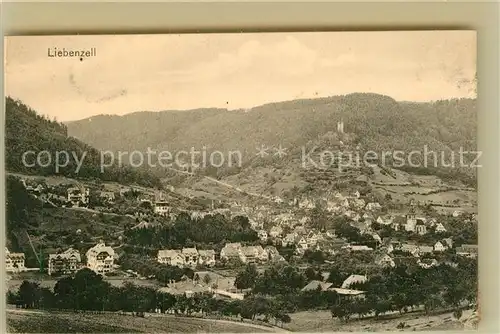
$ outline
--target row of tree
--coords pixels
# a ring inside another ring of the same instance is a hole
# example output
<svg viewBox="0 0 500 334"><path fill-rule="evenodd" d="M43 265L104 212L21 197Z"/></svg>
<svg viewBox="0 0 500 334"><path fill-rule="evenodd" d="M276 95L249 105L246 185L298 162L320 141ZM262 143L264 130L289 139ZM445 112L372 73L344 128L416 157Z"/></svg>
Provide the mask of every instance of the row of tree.
<svg viewBox="0 0 500 334"><path fill-rule="evenodd" d="M250 264L245 267L245 269L238 274L235 281L235 286L239 289L251 289L253 293L258 293L268 295L277 295L291 293L299 291L306 283L306 278L303 272L297 269L296 267L288 265L279 265L273 266L261 273L258 272L256 267Z"/></svg>
<svg viewBox="0 0 500 334"><path fill-rule="evenodd" d="M463 303L475 303L477 298L477 261L473 259L460 259L456 264L443 264L427 269L416 266L399 265L394 268L380 268L371 270L368 281L353 283L349 288L364 291L364 299L348 300L344 298L339 298L330 290L322 291L320 287L317 291L301 292L306 283L313 280L324 281L323 272L320 268L308 268L304 271L299 271L290 266L273 267L260 274L253 265L247 265L245 269L238 274L235 283L236 287L240 289L251 289L251 294L261 294L286 301L282 303L289 306L283 308L288 312L293 312L300 309L321 308L330 308L333 315L343 318L348 319L351 314L363 315L373 313L377 315L392 311L405 312L416 307L423 306L428 311L443 307L459 308ZM351 268L341 265L330 267L326 281L332 283L332 287L340 287L344 281L352 273Z"/></svg>
<svg viewBox="0 0 500 334"><path fill-rule="evenodd" d="M243 300L216 299L212 293L196 293L190 296L182 295L175 295L158 290L152 287L140 286L126 282L123 286L117 287L103 280L101 276L88 269L82 269L76 273L74 277L65 277L58 280L53 290L40 286L37 282L23 281L17 292L8 291L7 296L7 302L23 308L58 309L81 311L111 311L134 312L140 314L147 312L171 312L176 314L191 315L195 313L206 315L241 317L248 319L254 319L259 316L268 321L273 321L277 324L290 321L290 317L280 308L280 304L260 296L252 296Z"/></svg>
<svg viewBox="0 0 500 334"><path fill-rule="evenodd" d="M345 320L355 315L361 317L372 314L376 316L389 312L396 311L403 313L415 308L423 307L426 312L444 308L460 309L466 304L476 303L477 295L477 261L470 259L464 259L455 266L443 264L429 269L402 266L382 269L376 274L371 275L368 280L351 284L348 288L364 291L363 298L352 299L338 294L333 289L321 290L301 291L308 279L321 280L321 272L317 269L308 269L302 272L291 266L278 266L270 268L259 274L254 266L249 265L237 276L235 284L237 288L250 290L245 299L229 301L214 299L212 294L174 295L160 291L152 287L137 286L127 283L120 287L113 286L91 270L83 269L77 272L74 277L64 277L58 280L53 290L41 287L35 282L24 281L16 293L8 292L7 301L25 308L52 308L78 310L143 312L168 311L189 315L195 313L231 316L239 316L252 319L259 316L279 322L287 321L289 313L303 310L320 309L329 309L334 317ZM345 272L332 268L329 277L333 287L340 286L346 276Z"/></svg>

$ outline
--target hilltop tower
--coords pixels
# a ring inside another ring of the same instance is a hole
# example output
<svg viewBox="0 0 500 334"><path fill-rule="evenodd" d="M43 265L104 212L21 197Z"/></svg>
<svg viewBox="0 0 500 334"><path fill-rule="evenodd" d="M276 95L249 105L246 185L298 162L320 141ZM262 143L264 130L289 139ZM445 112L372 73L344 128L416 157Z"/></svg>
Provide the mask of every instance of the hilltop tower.
<svg viewBox="0 0 500 334"><path fill-rule="evenodd" d="M344 125L343 120L340 120L337 124L337 132L340 133L344 133Z"/></svg>

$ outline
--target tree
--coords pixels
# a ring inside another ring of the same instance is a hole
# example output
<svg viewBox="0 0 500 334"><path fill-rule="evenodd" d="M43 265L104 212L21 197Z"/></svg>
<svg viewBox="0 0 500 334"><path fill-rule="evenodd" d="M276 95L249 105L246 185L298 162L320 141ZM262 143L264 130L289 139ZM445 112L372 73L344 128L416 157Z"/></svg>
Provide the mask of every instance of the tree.
<svg viewBox="0 0 500 334"><path fill-rule="evenodd" d="M258 315L266 315L266 316L270 313L271 307L270 309L270 304L268 299L262 296L258 295L253 295L243 300L242 307L241 311L244 318L250 318L253 320Z"/></svg>
<svg viewBox="0 0 500 334"><path fill-rule="evenodd" d="M244 270L237 275L235 282L235 286L239 289L244 289L253 288L255 285L256 280L258 276L258 273L255 265L251 264L247 264L247 265Z"/></svg>
<svg viewBox="0 0 500 334"><path fill-rule="evenodd" d="M348 321L351 315L351 308L350 301L346 299L340 299L339 302L331 306L330 310L333 317L331 318L336 317L341 320L346 321Z"/></svg>
<svg viewBox="0 0 500 334"><path fill-rule="evenodd" d="M55 307L56 303L55 302L55 297L51 290L48 288L46 288L45 287L40 289L40 307L45 308L51 308Z"/></svg>
<svg viewBox="0 0 500 334"><path fill-rule="evenodd" d="M290 323L291 321L291 317L287 314L282 313L278 315L278 320L281 321L281 325L282 327L284 323Z"/></svg>
<svg viewBox="0 0 500 334"><path fill-rule="evenodd" d="M362 300L354 300L351 304L351 312L354 314L358 314L358 317L361 318L367 315L371 312L371 309L369 305L366 301Z"/></svg>
<svg viewBox="0 0 500 334"><path fill-rule="evenodd" d="M303 257L308 263L323 264L326 258L325 255L322 251L316 250L311 250L307 249L304 253Z"/></svg>
<svg viewBox="0 0 500 334"><path fill-rule="evenodd" d="M463 313L462 309L458 308L454 310L453 315L455 319L460 320L461 316L462 318Z"/></svg>
<svg viewBox="0 0 500 334"><path fill-rule="evenodd" d="M11 304L20 305L20 301L17 291L16 293L12 292L14 291L8 290L6 296L6 300L7 304Z"/></svg>
<svg viewBox="0 0 500 334"><path fill-rule="evenodd" d="M110 285L108 282L103 281L102 276L89 269L85 268L77 272L72 282L73 286L73 290L75 293L76 305L77 309L90 310L102 310L104 304L107 297Z"/></svg>
<svg viewBox="0 0 500 334"><path fill-rule="evenodd" d="M385 313L391 311L391 303L389 300L385 299L379 299L373 304L372 308L374 309L375 315L377 318L380 315Z"/></svg>
<svg viewBox="0 0 500 334"><path fill-rule="evenodd" d="M157 300L159 304L159 307L162 313L164 313L169 310L173 309L176 303L176 297L173 295L168 293L158 292Z"/></svg>
<svg viewBox="0 0 500 334"><path fill-rule="evenodd" d="M326 230L328 223L328 213L325 209L324 206L319 203L311 210L311 226L312 226L322 231Z"/></svg>
<svg viewBox="0 0 500 334"><path fill-rule="evenodd" d="M322 280L321 274L319 271L312 267L308 267L305 271L305 276L307 280L307 281L318 280Z"/></svg>
<svg viewBox="0 0 500 334"><path fill-rule="evenodd" d="M431 294L426 297L424 304L424 308L425 314L429 314L429 312L438 308L443 305L443 300L437 295Z"/></svg>
<svg viewBox="0 0 500 334"><path fill-rule="evenodd" d="M248 217L242 216L237 216L233 218L233 223L237 226L243 230L250 229L251 227Z"/></svg>
<svg viewBox="0 0 500 334"><path fill-rule="evenodd" d="M54 287L54 291L55 301L59 308L65 309L76 308L76 303L75 294L76 292L73 283L73 277L65 277L60 279L56 283Z"/></svg>
<svg viewBox="0 0 500 334"><path fill-rule="evenodd" d="M406 302L406 295L403 293L405 292L398 292L391 296L391 302L399 312L401 314L407 305Z"/></svg>
<svg viewBox="0 0 500 334"><path fill-rule="evenodd" d="M209 274L206 274L203 279L203 282L207 285L209 285L211 281L211 278Z"/></svg>
<svg viewBox="0 0 500 334"><path fill-rule="evenodd" d="M347 221L343 220L337 220L334 225L335 231L338 236L342 238L345 238L350 241L356 241L361 238L360 237L360 232L357 228L350 225Z"/></svg>
<svg viewBox="0 0 500 334"><path fill-rule="evenodd" d="M19 288L19 294L18 292L20 304L25 308L34 308L38 306L41 297L40 288L38 283L24 280Z"/></svg>
<svg viewBox="0 0 500 334"><path fill-rule="evenodd" d="M335 267L330 270L329 275L327 281L333 283L333 285L338 287L341 286L341 285L346 278L346 275L342 272L341 272L339 267Z"/></svg>

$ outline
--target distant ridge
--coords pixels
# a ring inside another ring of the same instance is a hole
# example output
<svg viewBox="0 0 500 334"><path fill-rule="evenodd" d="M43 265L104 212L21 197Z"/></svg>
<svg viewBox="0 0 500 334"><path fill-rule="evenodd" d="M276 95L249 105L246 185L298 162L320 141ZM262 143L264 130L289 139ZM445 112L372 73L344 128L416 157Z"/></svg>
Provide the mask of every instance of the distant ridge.
<svg viewBox="0 0 500 334"><path fill-rule="evenodd" d="M456 99L424 103L420 102L398 102L387 96L370 93L355 93L350 95L311 99L304 99L272 103L251 108L250 112L212 108L181 111L139 112L121 116L93 116L91 122L85 120L66 122L69 134L100 149L111 150L143 150L148 147L159 149L181 149L206 145L220 150L237 148L247 152L253 152L256 145L281 143L290 146L299 146L328 132L336 129L337 120L343 118L346 132L354 133L359 139L360 143L371 149L421 149L425 143L438 150L455 149L463 145L474 149L476 144L476 99Z"/></svg>

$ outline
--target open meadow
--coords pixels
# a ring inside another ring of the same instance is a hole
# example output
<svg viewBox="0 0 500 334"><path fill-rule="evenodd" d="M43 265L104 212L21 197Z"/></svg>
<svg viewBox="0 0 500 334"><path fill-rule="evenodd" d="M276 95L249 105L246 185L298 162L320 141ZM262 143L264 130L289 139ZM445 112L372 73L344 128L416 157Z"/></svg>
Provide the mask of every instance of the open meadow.
<svg viewBox="0 0 500 334"><path fill-rule="evenodd" d="M206 332L223 333L254 333L273 332L272 328L244 323L240 324L235 322L216 320L177 317L173 316L163 316L142 318L115 314L92 314L47 312L10 309L7 313L7 328L9 333L112 333L116 332L139 333L145 332L150 333L202 333Z"/></svg>
<svg viewBox="0 0 500 334"><path fill-rule="evenodd" d="M285 325L285 329L294 332L371 332L394 331L402 330L407 331L419 331L450 330L459 331L466 330L462 321L472 314L472 310L468 310L463 313L461 320L454 319L452 313L437 314L426 316L421 312L415 312L402 315L396 314L382 316L378 319L372 318L361 319L353 318L347 322L342 322L336 318L332 319L330 311L307 311L290 314L291 320L290 324ZM400 323L405 323L405 329L397 328Z"/></svg>

